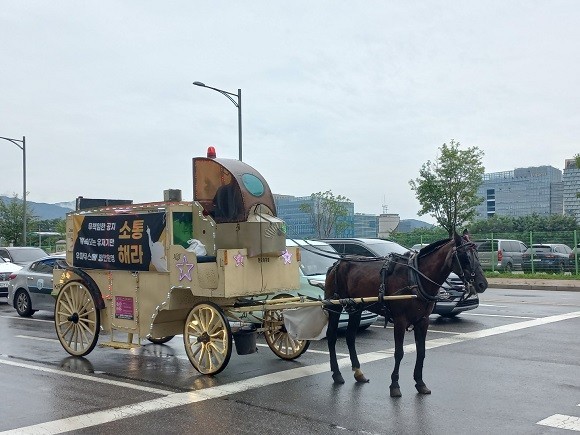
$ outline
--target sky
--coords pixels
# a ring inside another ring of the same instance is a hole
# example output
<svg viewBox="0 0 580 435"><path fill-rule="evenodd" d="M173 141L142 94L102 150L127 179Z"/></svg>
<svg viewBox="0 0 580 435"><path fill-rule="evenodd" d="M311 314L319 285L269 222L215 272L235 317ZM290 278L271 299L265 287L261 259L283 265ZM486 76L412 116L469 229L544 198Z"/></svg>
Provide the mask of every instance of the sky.
<svg viewBox="0 0 580 435"><path fill-rule="evenodd" d="M243 160L264 175L274 193L301 196L328 190L353 200L356 213L397 213L402 218L435 222L429 215L417 216L420 206L408 182L418 177L421 165L437 159L441 145L453 139L464 149L475 146L484 152L485 172L508 171L518 167L549 165L563 170L565 160L580 152L580 1L474 1L247 1L52 1L2 0L0 14L0 136L26 140L27 200L51 203L73 201L75 197L133 199L135 203L162 200L164 189L182 189L183 200L192 200L191 158L205 155L208 146L215 146L218 157L238 159L238 119L235 105L217 92L192 85L195 80L232 93L242 90ZM8 141L0 140L0 195L23 197L22 151Z"/></svg>

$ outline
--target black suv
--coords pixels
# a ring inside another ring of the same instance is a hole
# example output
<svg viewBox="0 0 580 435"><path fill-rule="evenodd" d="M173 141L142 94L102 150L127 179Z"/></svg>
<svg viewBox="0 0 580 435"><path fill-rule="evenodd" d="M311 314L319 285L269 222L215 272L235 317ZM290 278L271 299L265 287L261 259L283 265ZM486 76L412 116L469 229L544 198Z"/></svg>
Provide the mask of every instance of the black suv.
<svg viewBox="0 0 580 435"><path fill-rule="evenodd" d="M451 273L448 279L439 290L439 295L441 300L436 303L434 308L433 313L444 317L455 317L461 312L477 308L479 304L479 299L477 294L464 299L466 292L465 287L461 279L456 274ZM366 238L343 238L341 239L323 239L323 241L329 244L341 254L356 255L360 255L370 257L386 257L391 253L404 254L410 250L395 242L380 239ZM418 246L417 252L422 246Z"/></svg>

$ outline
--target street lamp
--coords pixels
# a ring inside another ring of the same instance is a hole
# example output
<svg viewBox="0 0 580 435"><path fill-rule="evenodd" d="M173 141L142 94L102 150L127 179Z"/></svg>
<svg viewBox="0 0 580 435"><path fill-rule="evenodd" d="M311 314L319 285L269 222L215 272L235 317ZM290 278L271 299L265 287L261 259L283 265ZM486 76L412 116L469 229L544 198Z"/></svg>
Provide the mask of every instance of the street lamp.
<svg viewBox="0 0 580 435"><path fill-rule="evenodd" d="M239 160L242 161L242 134L241 111L241 89L239 89L237 94L232 93L219 89L213 87L207 86L203 83L198 81L192 83L197 86L203 87L217 91L225 96L237 107L238 111L238 125L239 147ZM231 97L237 97L237 102Z"/></svg>
<svg viewBox="0 0 580 435"><path fill-rule="evenodd" d="M0 139L3 139L13 143L15 145L22 150L23 154L23 246L27 246L27 238L26 236L27 232L26 228L27 216L26 189L26 155L25 136L23 136L22 140L4 137L0 137Z"/></svg>

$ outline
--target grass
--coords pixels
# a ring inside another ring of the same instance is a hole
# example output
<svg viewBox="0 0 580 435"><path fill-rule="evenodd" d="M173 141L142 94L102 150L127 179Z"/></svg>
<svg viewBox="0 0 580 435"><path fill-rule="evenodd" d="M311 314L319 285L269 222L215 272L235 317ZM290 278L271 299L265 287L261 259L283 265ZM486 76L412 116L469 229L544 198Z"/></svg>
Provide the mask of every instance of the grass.
<svg viewBox="0 0 580 435"><path fill-rule="evenodd" d="M517 272L513 273L485 271L485 276L488 278L499 278L522 279L536 279L551 280L549 279L558 280L573 280L580 279L580 275L570 274L549 273L545 272L529 273L525 273Z"/></svg>

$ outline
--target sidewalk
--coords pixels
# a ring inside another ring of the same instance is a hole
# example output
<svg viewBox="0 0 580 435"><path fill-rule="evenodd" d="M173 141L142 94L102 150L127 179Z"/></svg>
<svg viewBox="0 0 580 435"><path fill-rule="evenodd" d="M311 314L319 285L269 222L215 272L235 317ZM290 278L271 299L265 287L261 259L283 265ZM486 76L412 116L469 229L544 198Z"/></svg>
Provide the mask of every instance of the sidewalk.
<svg viewBox="0 0 580 435"><path fill-rule="evenodd" d="M522 289L564 291L580 291L580 280L561 280L539 279L521 279L499 278L487 278L490 289L491 288Z"/></svg>

